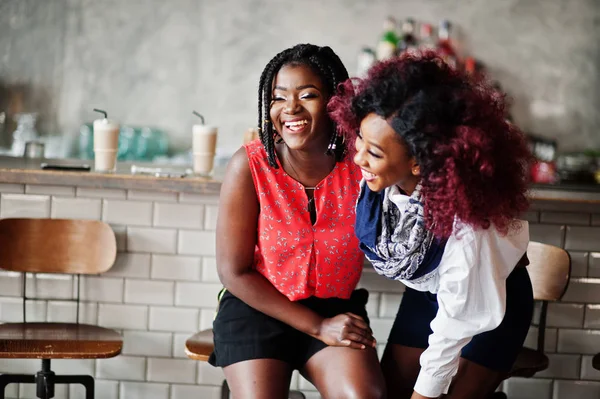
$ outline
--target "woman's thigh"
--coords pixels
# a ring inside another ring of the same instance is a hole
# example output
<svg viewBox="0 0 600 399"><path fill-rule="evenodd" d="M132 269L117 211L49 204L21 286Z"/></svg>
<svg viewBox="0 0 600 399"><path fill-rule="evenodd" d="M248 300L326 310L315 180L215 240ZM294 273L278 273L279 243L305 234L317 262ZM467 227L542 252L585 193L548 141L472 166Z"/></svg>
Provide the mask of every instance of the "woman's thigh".
<svg viewBox="0 0 600 399"><path fill-rule="evenodd" d="M324 399L378 399L385 398L385 384L376 351L372 348L361 349L355 349L344 347L336 347L330 346L321 350L311 357L301 370L303 376L314 384Z"/></svg>
<svg viewBox="0 0 600 399"><path fill-rule="evenodd" d="M382 360L382 368L386 383L389 398L407 399L411 397L420 369L419 359L425 349L396 345L387 345ZM452 381L448 394L443 396L444 399L485 399L491 395L505 377L505 373L490 369L461 357L458 370Z"/></svg>
<svg viewBox="0 0 600 399"><path fill-rule="evenodd" d="M443 396L443 399L485 399L490 397L505 377L506 373L493 370L461 357L456 376L453 379L447 395Z"/></svg>
<svg viewBox="0 0 600 399"><path fill-rule="evenodd" d="M287 399L288 395L292 372L292 367L287 363L283 361L274 359L256 359L235 363L223 368L224 374L234 399Z"/></svg>

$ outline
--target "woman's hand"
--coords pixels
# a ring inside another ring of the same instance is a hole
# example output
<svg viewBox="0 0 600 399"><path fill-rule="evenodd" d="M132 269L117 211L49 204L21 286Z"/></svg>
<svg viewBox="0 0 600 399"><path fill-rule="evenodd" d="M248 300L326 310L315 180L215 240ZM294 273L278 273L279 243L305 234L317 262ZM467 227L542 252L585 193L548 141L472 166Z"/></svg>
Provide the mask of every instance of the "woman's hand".
<svg viewBox="0 0 600 399"><path fill-rule="evenodd" d="M376 341L370 328L363 318L352 313L343 313L331 318L324 319L321 323L318 334L316 338L330 346L344 346L359 349L364 349L367 347L376 347Z"/></svg>

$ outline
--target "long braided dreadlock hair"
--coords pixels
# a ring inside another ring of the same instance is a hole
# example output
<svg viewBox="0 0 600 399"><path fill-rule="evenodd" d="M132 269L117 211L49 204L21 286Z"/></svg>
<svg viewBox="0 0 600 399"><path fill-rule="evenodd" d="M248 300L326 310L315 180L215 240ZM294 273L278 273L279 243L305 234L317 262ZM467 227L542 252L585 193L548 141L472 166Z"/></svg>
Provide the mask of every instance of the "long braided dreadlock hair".
<svg viewBox="0 0 600 399"><path fill-rule="evenodd" d="M340 59L329 46L322 47L310 44L299 44L281 52L271 59L264 69L260 77L258 92L258 123L261 141L266 151L270 167L277 168L275 149L275 133L270 118L270 106L272 99L272 86L275 76L282 67L288 65L307 65L320 77L330 96L334 95L338 85L349 78L347 70ZM343 133L338 131L337 126L332 120L333 132L326 154L335 156L336 162L344 158L346 148Z"/></svg>

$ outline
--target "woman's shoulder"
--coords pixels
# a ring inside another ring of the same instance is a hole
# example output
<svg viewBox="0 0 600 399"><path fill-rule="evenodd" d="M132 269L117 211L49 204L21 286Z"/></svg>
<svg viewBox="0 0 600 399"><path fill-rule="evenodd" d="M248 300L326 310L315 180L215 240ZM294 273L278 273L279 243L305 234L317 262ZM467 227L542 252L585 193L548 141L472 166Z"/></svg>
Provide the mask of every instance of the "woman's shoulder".
<svg viewBox="0 0 600 399"><path fill-rule="evenodd" d="M480 244L485 243L496 246L511 245L526 249L529 239L529 226L527 221L515 219L508 226L506 231L502 231L492 224L487 228L468 226L462 226L452 233L459 239L465 238L469 241L479 242Z"/></svg>
<svg viewBox="0 0 600 399"><path fill-rule="evenodd" d="M248 160L256 157L261 158L266 160L267 154L259 138L251 141L244 144L243 147L245 150Z"/></svg>
<svg viewBox="0 0 600 399"><path fill-rule="evenodd" d="M246 176L249 177L251 176L250 172L249 163L249 156L245 147L246 146L242 146L233 154L227 165L225 177L234 176L232 177L238 178Z"/></svg>
<svg viewBox="0 0 600 399"><path fill-rule="evenodd" d="M529 241L529 227L527 221L515 220L510 226L507 231L501 231L492 225L487 228L476 227L469 225L461 225L460 222L455 222L455 228L446 245L446 250L455 254L460 253L472 265L478 264L485 259L500 258L505 259L507 263L512 264L513 258L517 260L526 252Z"/></svg>

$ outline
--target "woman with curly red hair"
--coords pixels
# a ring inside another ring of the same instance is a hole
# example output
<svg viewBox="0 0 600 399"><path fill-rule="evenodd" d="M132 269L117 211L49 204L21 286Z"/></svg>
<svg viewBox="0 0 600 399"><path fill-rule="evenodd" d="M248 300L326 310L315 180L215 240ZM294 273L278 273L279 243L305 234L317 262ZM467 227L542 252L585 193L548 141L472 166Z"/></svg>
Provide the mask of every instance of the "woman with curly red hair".
<svg viewBox="0 0 600 399"><path fill-rule="evenodd" d="M389 398L485 398L492 394L513 364L529 329L533 308L532 286L525 267L528 263L526 253L529 238L528 223L517 219L527 208L527 173L530 156L523 134L506 120L504 98L488 85L448 66L433 54L403 56L375 65L364 80L347 81L329 104L331 115L345 134L356 134L354 162L362 169L361 191L357 205L356 231L362 249L378 273L406 284L406 289L382 359Z"/></svg>

